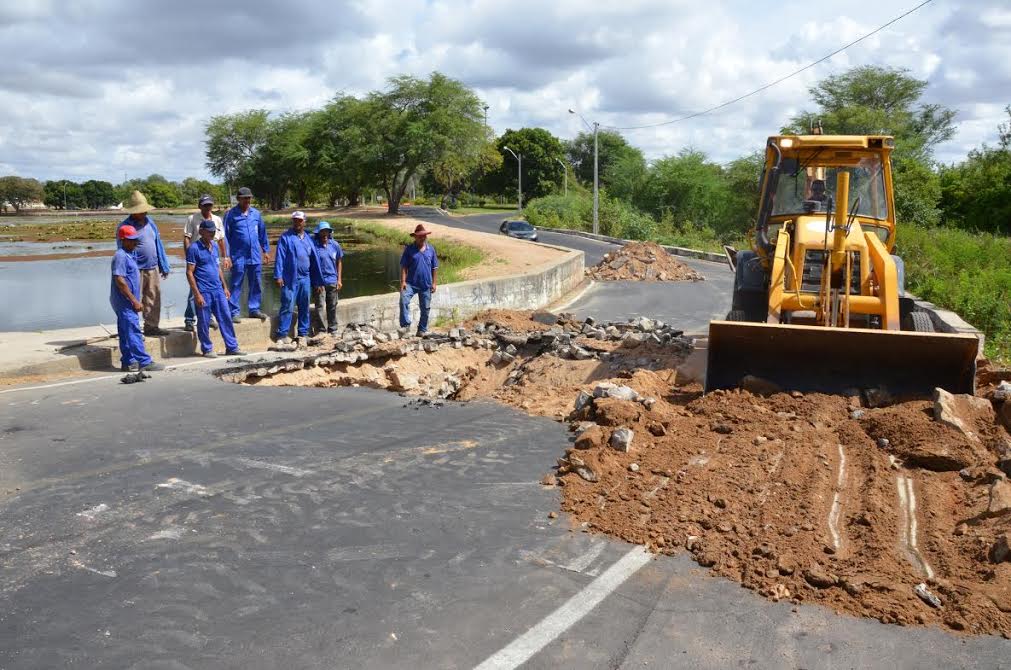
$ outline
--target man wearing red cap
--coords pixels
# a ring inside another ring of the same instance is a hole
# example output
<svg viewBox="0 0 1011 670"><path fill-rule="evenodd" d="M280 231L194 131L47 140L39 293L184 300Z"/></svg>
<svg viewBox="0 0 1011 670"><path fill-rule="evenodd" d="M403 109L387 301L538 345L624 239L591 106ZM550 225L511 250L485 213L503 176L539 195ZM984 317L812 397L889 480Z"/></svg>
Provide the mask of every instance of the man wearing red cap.
<svg viewBox="0 0 1011 670"><path fill-rule="evenodd" d="M420 315L417 332L419 336L427 332L431 300L431 296L437 289L436 277L439 265L435 248L427 242L427 237L430 233L423 224L419 224L413 233L414 243L406 245L401 260L401 270L400 327L409 328L411 324L410 301L416 293L419 298Z"/></svg>
<svg viewBox="0 0 1011 670"><path fill-rule="evenodd" d="M154 363L146 351L139 316L144 307L137 297L141 292L140 272L134 253L139 243L140 235L134 226L124 223L118 229L117 234L120 244L112 260L112 276L110 296L110 303L116 313L122 370L129 372L160 370L164 367Z"/></svg>

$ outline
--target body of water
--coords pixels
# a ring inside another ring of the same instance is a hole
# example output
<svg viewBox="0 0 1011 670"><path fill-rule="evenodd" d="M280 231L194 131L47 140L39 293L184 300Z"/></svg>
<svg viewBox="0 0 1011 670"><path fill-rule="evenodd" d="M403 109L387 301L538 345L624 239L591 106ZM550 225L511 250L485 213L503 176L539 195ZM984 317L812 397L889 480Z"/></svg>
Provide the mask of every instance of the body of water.
<svg viewBox="0 0 1011 670"><path fill-rule="evenodd" d="M116 323L115 316L109 304L111 257L84 257L86 258L10 263L0 263L0 331L30 331ZM396 291L399 285L399 262L401 253L399 249L346 250L343 272L343 288L339 295L341 299ZM182 317L189 289L185 274L185 265L181 258L171 256L172 273L162 284L162 318ZM264 295L263 310L273 316L279 309L280 291L273 280L273 266L265 266L263 274Z"/></svg>

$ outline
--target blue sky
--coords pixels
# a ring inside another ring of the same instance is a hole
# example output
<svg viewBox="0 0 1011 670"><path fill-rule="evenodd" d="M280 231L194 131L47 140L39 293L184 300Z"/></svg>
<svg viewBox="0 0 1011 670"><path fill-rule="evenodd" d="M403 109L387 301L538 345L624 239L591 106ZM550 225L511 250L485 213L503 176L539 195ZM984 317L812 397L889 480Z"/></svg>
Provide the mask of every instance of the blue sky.
<svg viewBox="0 0 1011 670"><path fill-rule="evenodd" d="M565 112L571 107L607 126L630 126L652 123L703 109L748 91L801 67L916 5L916 0L744 2L740 0L504 1L357 0L353 1L293 0L282 3L231 0L167 2L0 0L0 163L0 172L41 178L103 178L114 182L158 172L172 179L204 175L203 126L211 115L258 107L281 111L318 107L339 91L356 94L383 87L387 76L441 71L474 87L489 106L489 122L497 132L535 124L567 139L580 132L580 121ZM936 152L939 160L953 163L982 141L993 143L1011 93L1011 4L1001 0L935 0L914 15L827 62L742 103L714 114L660 128L625 133L651 159L692 146L723 162L761 147L764 139L800 110L811 107L806 90L819 79L862 63L901 67L929 82L925 100L957 109L958 134Z"/></svg>

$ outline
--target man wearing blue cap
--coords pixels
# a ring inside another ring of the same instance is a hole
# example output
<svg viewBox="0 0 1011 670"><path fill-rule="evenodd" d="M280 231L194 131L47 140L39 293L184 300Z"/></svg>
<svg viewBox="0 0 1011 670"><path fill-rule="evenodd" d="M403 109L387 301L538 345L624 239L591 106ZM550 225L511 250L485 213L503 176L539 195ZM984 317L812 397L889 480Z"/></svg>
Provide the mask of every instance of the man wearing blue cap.
<svg viewBox="0 0 1011 670"><path fill-rule="evenodd" d="M260 311L262 290L261 283L262 265L269 262L269 243L264 222L258 209L251 206L252 193L249 188L243 187L238 190L237 196L238 204L227 211L222 221L232 264L229 305L233 322L240 321L240 300L243 281L248 278L248 312L250 317L264 321L268 317Z"/></svg>
<svg viewBox="0 0 1011 670"><path fill-rule="evenodd" d="M213 220L204 220L199 225L199 240L189 245L186 252L187 277L196 306L197 330L202 352L205 357L212 358L216 357L209 333L209 323L212 312L217 319L220 331L226 347L226 355L240 355L245 354L239 348L235 335L228 303L229 293L224 287L224 279L219 260L218 246L213 243L217 227Z"/></svg>
<svg viewBox="0 0 1011 670"><path fill-rule="evenodd" d="M281 289L281 304L278 317L277 340L283 344L287 344L291 326L293 306L298 308L298 326L295 344L301 346L303 338L308 336L310 322L309 307L309 298L313 281L320 282L318 260L311 237L305 233L305 214L299 210L292 213L292 227L282 235L278 241L276 250L274 275L276 283Z"/></svg>
<svg viewBox="0 0 1011 670"><path fill-rule="evenodd" d="M121 224L117 231L118 247L112 260L110 302L117 316L118 337L121 354L121 367L123 371L130 372L160 370L165 368L155 363L146 351L139 315L145 308L137 296L141 295L141 276L135 253L142 235L132 224Z"/></svg>
<svg viewBox="0 0 1011 670"><path fill-rule="evenodd" d="M338 301L338 292L342 287L342 261L344 253L339 243L332 240L332 228L329 222L321 221L315 229L315 243L314 248L320 268L318 281L313 284L316 317L322 329L324 326L329 334L335 334L338 328L336 313ZM324 303L326 318L324 320Z"/></svg>
<svg viewBox="0 0 1011 670"><path fill-rule="evenodd" d="M190 246L200 238L199 231L201 223L208 220L215 224L215 232L213 242L218 246L219 256L223 261L224 270L230 269L231 263L226 249L223 223L220 217L213 213L214 201L210 194L205 194L200 197L198 204L200 209L198 213L190 215L183 229L183 242L184 258ZM189 292L184 316L186 332L193 332L196 321L196 310L193 291ZM210 327L216 329L218 325L213 317L210 322Z"/></svg>

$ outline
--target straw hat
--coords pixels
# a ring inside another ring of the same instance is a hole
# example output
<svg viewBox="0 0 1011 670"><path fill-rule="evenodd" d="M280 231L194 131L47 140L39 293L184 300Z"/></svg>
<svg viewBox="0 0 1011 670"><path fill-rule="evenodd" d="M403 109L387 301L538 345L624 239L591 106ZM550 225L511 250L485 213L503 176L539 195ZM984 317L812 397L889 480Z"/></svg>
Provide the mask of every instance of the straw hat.
<svg viewBox="0 0 1011 670"><path fill-rule="evenodd" d="M124 204L124 211L129 214L146 213L153 210L143 193L135 189L130 195Z"/></svg>
<svg viewBox="0 0 1011 670"><path fill-rule="evenodd" d="M418 224L415 230L411 234L411 236L416 237L424 237L430 234L432 232L425 228L423 224Z"/></svg>

